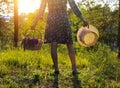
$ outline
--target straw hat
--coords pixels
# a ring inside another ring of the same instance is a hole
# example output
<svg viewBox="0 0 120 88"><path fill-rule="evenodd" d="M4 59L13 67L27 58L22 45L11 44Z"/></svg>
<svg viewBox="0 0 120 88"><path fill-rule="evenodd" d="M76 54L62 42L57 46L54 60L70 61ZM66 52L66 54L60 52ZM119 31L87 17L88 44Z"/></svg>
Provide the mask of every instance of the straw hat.
<svg viewBox="0 0 120 88"><path fill-rule="evenodd" d="M89 25L89 29L88 27L82 27L78 30L77 35L77 39L80 44L81 45L87 47L95 45L99 37L99 33L97 29L97 28L92 25Z"/></svg>

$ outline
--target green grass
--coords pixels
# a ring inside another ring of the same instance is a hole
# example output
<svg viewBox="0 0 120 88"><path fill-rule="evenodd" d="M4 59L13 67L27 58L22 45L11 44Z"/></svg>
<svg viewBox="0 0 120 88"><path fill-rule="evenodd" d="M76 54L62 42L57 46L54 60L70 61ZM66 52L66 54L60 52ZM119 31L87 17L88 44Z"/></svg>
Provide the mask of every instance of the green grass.
<svg viewBox="0 0 120 88"><path fill-rule="evenodd" d="M59 61L60 75L56 76L51 75L54 71L52 62L50 54L50 50L49 45L43 45L42 50L38 51L23 51L23 49L15 49L1 50L0 53L0 88L56 88L57 85L60 88L109 88L116 88L120 87L120 61L117 57L117 53L113 51L110 50L108 46L103 46L100 44L98 44L92 48L85 49L87 48L81 47L77 44L77 43L75 43L76 55L77 68L81 73L78 75L72 75L71 65L66 47L67 46L61 45L59 45L58 52Z"/></svg>

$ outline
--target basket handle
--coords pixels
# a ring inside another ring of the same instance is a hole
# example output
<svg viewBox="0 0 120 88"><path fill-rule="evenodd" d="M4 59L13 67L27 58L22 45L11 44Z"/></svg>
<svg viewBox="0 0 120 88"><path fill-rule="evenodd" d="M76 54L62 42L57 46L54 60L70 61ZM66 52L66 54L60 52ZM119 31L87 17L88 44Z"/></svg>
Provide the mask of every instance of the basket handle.
<svg viewBox="0 0 120 88"><path fill-rule="evenodd" d="M22 34L25 36L27 36L27 34L28 30L34 31L33 32L33 37L34 37L35 31L38 31L40 35L40 39L42 40L42 35L41 31L37 28L33 30L29 29L25 30L26 31Z"/></svg>

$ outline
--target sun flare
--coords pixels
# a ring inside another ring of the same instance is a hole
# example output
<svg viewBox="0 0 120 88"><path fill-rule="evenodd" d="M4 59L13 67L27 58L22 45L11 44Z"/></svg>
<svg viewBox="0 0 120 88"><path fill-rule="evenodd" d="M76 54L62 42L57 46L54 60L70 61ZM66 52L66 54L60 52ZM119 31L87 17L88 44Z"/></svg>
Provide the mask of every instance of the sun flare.
<svg viewBox="0 0 120 88"><path fill-rule="evenodd" d="M39 5L41 0L19 0L18 6L19 10L19 14L23 13L27 14L31 12L34 12L38 7L39 9Z"/></svg>

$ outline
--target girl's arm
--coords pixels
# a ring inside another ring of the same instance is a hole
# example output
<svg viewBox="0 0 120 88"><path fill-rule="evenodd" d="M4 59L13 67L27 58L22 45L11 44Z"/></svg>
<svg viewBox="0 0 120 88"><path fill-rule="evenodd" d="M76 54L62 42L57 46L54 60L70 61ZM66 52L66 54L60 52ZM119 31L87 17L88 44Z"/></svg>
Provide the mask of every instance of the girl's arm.
<svg viewBox="0 0 120 88"><path fill-rule="evenodd" d="M77 17L78 17L84 22L84 26L88 26L88 24L87 20L83 17L81 12L75 3L75 1L73 0L68 0L71 8Z"/></svg>
<svg viewBox="0 0 120 88"><path fill-rule="evenodd" d="M32 29L34 29L39 20L43 18L43 15L46 7L47 1L48 0L41 0L41 2L39 10L37 15L31 28Z"/></svg>

